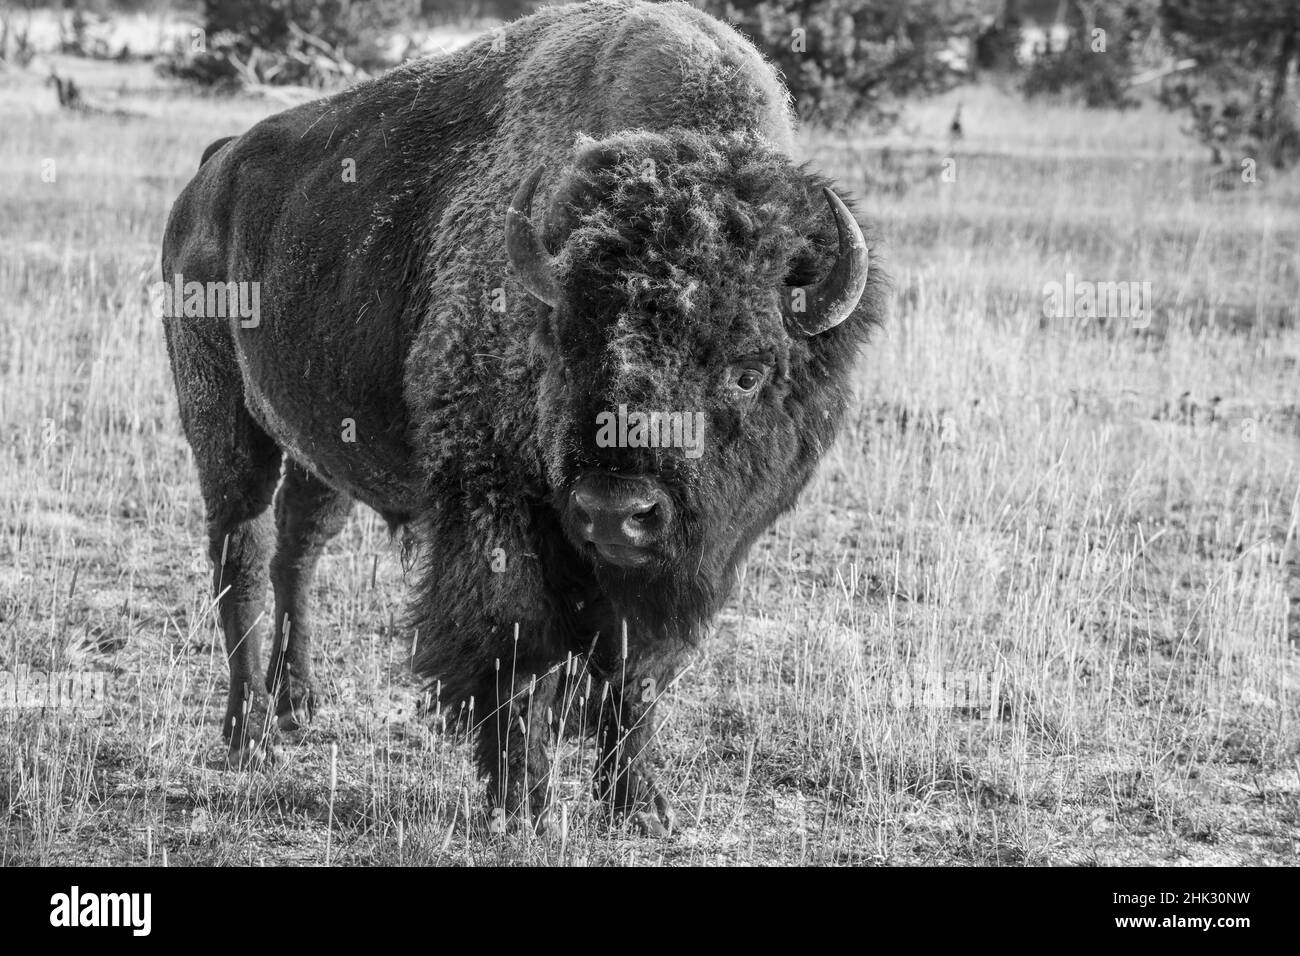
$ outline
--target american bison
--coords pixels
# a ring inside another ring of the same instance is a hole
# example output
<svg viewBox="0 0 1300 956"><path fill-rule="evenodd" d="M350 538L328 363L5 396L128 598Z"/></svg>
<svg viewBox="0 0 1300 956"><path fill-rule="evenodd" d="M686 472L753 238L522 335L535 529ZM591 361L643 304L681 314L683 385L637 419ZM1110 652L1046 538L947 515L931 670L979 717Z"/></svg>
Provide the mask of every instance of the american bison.
<svg viewBox="0 0 1300 956"><path fill-rule="evenodd" d="M473 730L492 806L537 824L548 806L548 743L576 710L598 739L597 796L654 834L672 825L672 811L653 774L654 706L726 597L754 539L793 503L837 433L857 350L881 315L882 282L854 216L823 177L794 161L789 97L773 69L732 29L685 4L619 0L549 8L501 28L453 54L413 61L380 78L267 118L231 141L215 143L170 213L162 253L163 277L186 295L163 318L183 424L197 463L231 678L223 729L236 762L261 754L264 705L287 730L312 716L310 585L319 554L358 500L414 534L420 575L411 601L417 670L437 693L441 713ZM266 698L258 687L259 628L268 565L275 598ZM253 322L188 289L239 290L256 283L260 313Z"/></svg>

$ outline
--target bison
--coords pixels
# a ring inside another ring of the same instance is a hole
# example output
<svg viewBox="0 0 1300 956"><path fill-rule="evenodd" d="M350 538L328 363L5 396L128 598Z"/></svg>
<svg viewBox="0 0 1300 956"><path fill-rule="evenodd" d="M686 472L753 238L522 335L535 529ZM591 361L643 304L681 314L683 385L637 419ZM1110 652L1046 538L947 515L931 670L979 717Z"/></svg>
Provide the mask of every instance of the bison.
<svg viewBox="0 0 1300 956"><path fill-rule="evenodd" d="M655 835L672 826L672 810L654 773L655 706L727 597L752 542L795 500L838 431L857 351L880 318L883 280L853 214L824 177L792 159L794 131L787 90L761 55L732 29L685 4L614 0L543 9L449 55L417 60L369 82L278 114L211 148L170 212L161 257L164 280L185 295L163 318L182 422L197 465L231 681L222 730L236 764L265 755L262 727L301 727L313 714L309 593L319 553L360 500L415 540L418 578L410 604L416 669L436 695L440 714L472 730L494 813L538 825L548 810L548 747L576 711L597 739L596 796ZM275 602L263 695L258 626L268 568ZM228 289L227 306L253 285L256 320L190 290Z"/></svg>

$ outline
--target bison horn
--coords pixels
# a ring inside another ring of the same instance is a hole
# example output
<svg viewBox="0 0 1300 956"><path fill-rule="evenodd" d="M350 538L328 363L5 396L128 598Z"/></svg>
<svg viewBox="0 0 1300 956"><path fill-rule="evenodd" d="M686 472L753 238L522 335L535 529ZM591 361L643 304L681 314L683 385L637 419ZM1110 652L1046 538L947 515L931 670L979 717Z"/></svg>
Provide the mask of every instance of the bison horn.
<svg viewBox="0 0 1300 956"><path fill-rule="evenodd" d="M838 233L838 255L835 265L828 275L817 284L803 287L786 287L781 305L783 313L793 326L809 336L815 336L840 324L853 312L864 290L868 276L869 252L861 230L851 212L831 189L823 187L823 192L834 217Z"/></svg>
<svg viewBox="0 0 1300 956"><path fill-rule="evenodd" d="M559 287L552 258L537 233L530 218L533 195L544 172L544 167L540 166L520 184L506 215L506 246L509 259L525 289L553 309L559 300Z"/></svg>

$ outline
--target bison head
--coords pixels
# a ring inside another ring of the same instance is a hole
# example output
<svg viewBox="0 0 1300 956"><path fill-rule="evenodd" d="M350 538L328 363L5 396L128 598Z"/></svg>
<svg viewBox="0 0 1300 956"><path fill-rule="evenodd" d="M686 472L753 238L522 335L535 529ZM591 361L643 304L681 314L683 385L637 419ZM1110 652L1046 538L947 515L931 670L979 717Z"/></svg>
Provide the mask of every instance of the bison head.
<svg viewBox="0 0 1300 956"><path fill-rule="evenodd" d="M866 242L850 211L827 184L753 136L637 132L586 143L560 178L551 204L534 225L531 203L542 169L525 178L507 215L507 250L520 283L541 302L533 345L540 362L539 435L554 506L568 541L624 613L687 628L715 611L753 539L796 497L832 439L844 407L854 354L876 317L878 277L869 270ZM683 616L676 595L694 605L699 614ZM643 606L656 595L668 602L653 610Z"/></svg>

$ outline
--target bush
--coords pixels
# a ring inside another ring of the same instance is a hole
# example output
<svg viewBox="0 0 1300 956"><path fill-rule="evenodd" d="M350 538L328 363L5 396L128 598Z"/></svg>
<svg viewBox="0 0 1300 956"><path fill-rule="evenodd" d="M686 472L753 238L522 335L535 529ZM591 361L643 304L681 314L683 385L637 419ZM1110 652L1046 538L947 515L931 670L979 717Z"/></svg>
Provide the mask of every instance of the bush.
<svg viewBox="0 0 1300 956"><path fill-rule="evenodd" d="M163 73L207 84L234 83L267 83L323 86L346 80L388 65L385 51L392 35L409 25L417 7L411 0L204 0L205 49L186 52L163 63Z"/></svg>
<svg viewBox="0 0 1300 956"><path fill-rule="evenodd" d="M702 0L705 10L733 24L762 50L783 73L801 117L834 125L862 116L879 126L897 121L899 97L943 91L965 78L949 49L954 38L975 33L974 2L929 0L904 4L882 0Z"/></svg>
<svg viewBox="0 0 1300 956"><path fill-rule="evenodd" d="M1156 11L1152 0L1104 0L1084 6L1077 0L1068 8L1067 25L1070 31L1064 46L1059 49L1038 50L1026 70L1020 87L1027 98L1045 95L1076 96L1086 107L1128 109L1139 104L1129 92L1146 41L1155 29Z"/></svg>
<svg viewBox="0 0 1300 956"><path fill-rule="evenodd" d="M1171 47L1177 54L1196 60L1196 69L1165 81L1159 98L1168 107L1185 111L1191 120L1187 131L1210 149L1214 163L1234 165L1249 157L1282 169L1300 162L1300 117L1291 91L1296 64L1300 59L1300 8L1291 0L1252 0L1248 3L1229 0L1162 0L1161 11Z"/></svg>
<svg viewBox="0 0 1300 956"><path fill-rule="evenodd" d="M1107 59L1089 49L1088 44L1071 41L1062 49L1035 57L1025 71L1021 86L1023 94L1030 99L1046 95L1061 95L1078 98L1086 107L1128 109L1139 104L1128 92L1131 71L1116 58Z"/></svg>
<svg viewBox="0 0 1300 956"><path fill-rule="evenodd" d="M420 0L419 8L422 16L430 21L440 22L476 21L486 18L494 18L504 20L511 20L530 14L546 0Z"/></svg>

